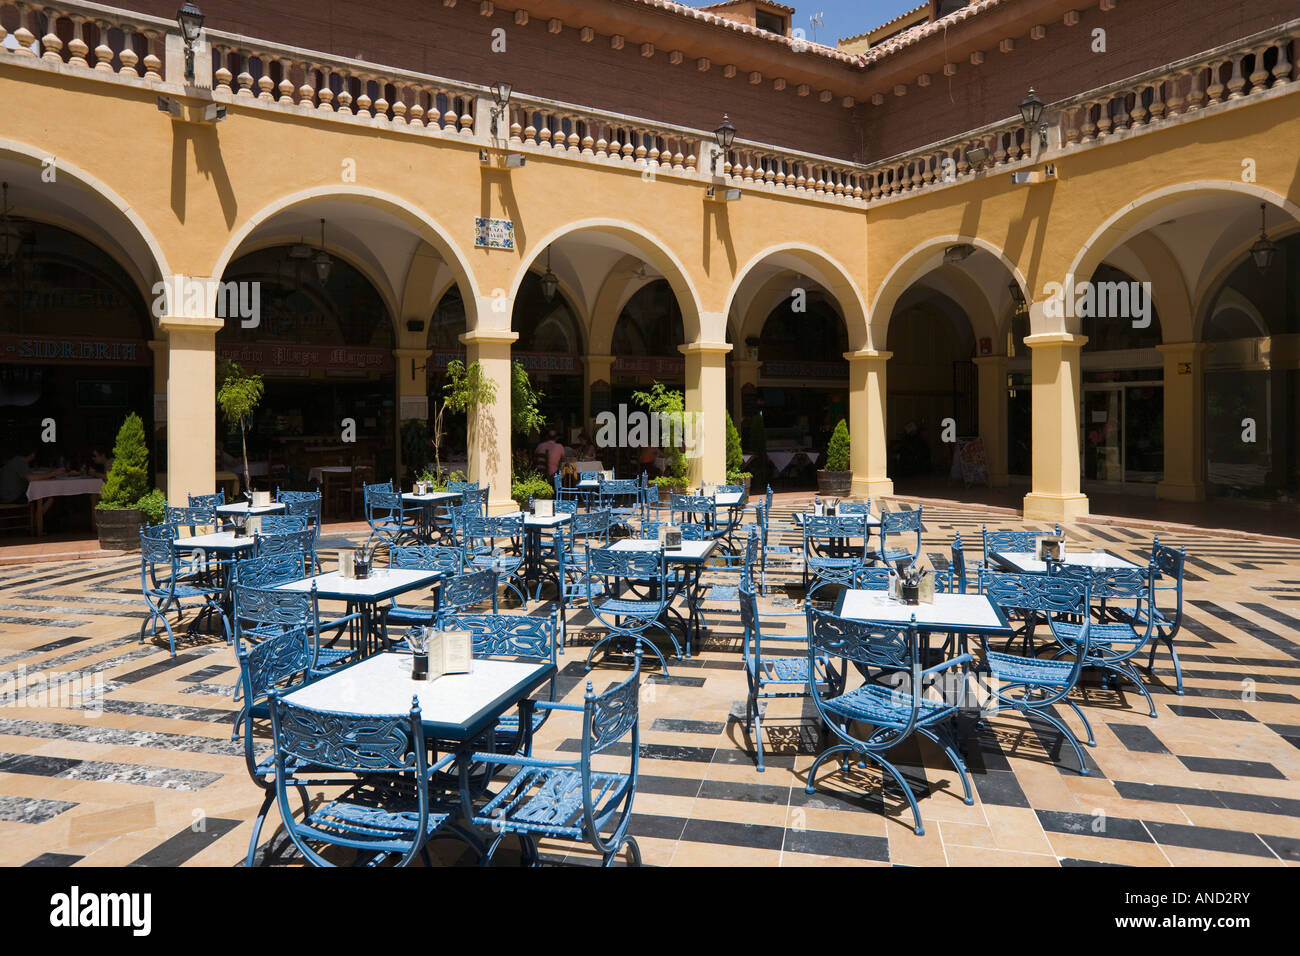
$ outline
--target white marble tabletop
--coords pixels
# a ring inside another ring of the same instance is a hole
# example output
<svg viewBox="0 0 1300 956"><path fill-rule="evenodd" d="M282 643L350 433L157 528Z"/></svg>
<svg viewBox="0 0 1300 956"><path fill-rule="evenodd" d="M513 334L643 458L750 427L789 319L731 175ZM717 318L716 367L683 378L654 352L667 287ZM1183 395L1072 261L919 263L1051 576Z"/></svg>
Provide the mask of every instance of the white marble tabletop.
<svg viewBox="0 0 1300 956"><path fill-rule="evenodd" d="M433 504L462 497L461 492L435 491L425 495L419 495L413 492L407 492L402 495L404 501L422 504Z"/></svg>
<svg viewBox="0 0 1300 956"><path fill-rule="evenodd" d="M960 631L974 633L1009 633L1011 629L1004 614L984 594L936 594L933 604L908 605L891 597L886 591L850 589L842 593L836 612L839 616L860 621L885 622L898 625L906 625L915 617L917 626L922 630Z"/></svg>
<svg viewBox="0 0 1300 956"><path fill-rule="evenodd" d="M253 536L238 536L233 532L218 532L177 538L173 539L173 544L176 549L183 552L188 551L206 550L213 551L233 551L251 547L255 544Z"/></svg>
<svg viewBox="0 0 1300 956"><path fill-rule="evenodd" d="M427 585L432 585L445 576L443 572L414 569L373 568L365 579L344 578L337 570L280 585L279 589L294 591L309 591L315 582L319 596L341 600L362 601L377 601Z"/></svg>
<svg viewBox="0 0 1300 956"><path fill-rule="evenodd" d="M680 549L669 549L664 552L669 563L702 563L717 547L717 540L700 541L684 540ZM625 538L610 546L611 551L656 551L660 549L660 542L656 539L647 539Z"/></svg>
<svg viewBox="0 0 1300 956"><path fill-rule="evenodd" d="M388 716L409 714L413 696L419 699L422 724L451 739L460 739L459 729L470 729L510 708L554 673L553 664L474 658L469 674L446 674L431 680L411 680L412 657L407 653L378 653L286 694L285 699L297 705L318 710L364 715Z"/></svg>
<svg viewBox="0 0 1300 956"><path fill-rule="evenodd" d="M219 505L216 509L217 513L231 515L241 514L254 515L279 513L285 511L286 505L282 502L272 502L265 505L255 506L246 501Z"/></svg>
<svg viewBox="0 0 1300 956"><path fill-rule="evenodd" d="M1081 552L1072 552L1067 549L1063 563L1067 564L1097 568L1136 569L1142 566L1121 557L1105 551ZM1045 561L1036 560L1034 552L992 552L989 557L1007 568L1022 573L1046 573L1047 565Z"/></svg>

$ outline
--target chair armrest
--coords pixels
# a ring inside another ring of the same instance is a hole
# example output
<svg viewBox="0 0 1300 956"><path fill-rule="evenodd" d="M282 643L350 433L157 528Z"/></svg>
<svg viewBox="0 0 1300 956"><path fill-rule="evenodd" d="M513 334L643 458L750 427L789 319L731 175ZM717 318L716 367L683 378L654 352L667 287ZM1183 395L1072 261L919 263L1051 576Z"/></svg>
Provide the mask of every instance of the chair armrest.
<svg viewBox="0 0 1300 956"><path fill-rule="evenodd" d="M580 765L579 761L527 757L520 755L510 755L475 752L469 758L472 762L527 767L576 768Z"/></svg>
<svg viewBox="0 0 1300 956"><path fill-rule="evenodd" d="M969 653L965 653L921 672L922 676L925 676L941 672L951 668L974 660L974 656Z"/></svg>
<svg viewBox="0 0 1300 956"><path fill-rule="evenodd" d="M561 710L577 712L583 712L585 709L585 705L569 704L559 702L543 701L534 701L534 708L553 710Z"/></svg>
<svg viewBox="0 0 1300 956"><path fill-rule="evenodd" d="M431 778L433 774L445 771L458 760L459 754L454 751L445 755L435 763L427 768L427 775Z"/></svg>

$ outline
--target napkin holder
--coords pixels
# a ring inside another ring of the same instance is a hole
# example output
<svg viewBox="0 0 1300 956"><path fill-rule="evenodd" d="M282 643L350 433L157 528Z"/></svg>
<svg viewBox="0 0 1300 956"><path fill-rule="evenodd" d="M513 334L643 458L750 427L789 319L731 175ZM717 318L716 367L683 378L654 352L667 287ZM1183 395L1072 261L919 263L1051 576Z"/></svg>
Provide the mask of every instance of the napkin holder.
<svg viewBox="0 0 1300 956"><path fill-rule="evenodd" d="M712 498L716 497L717 493L717 486L714 484L703 484L701 487L701 496Z"/></svg>
<svg viewBox="0 0 1300 956"><path fill-rule="evenodd" d="M415 483L415 494L418 496L425 496L430 494L430 483L426 481L420 481Z"/></svg>
<svg viewBox="0 0 1300 956"><path fill-rule="evenodd" d="M533 503L533 512L535 516L545 518L554 517L554 501L551 499L536 499Z"/></svg>
<svg viewBox="0 0 1300 956"><path fill-rule="evenodd" d="M338 556L339 566L338 570L341 577L348 580L355 579L356 576L354 563L355 557L354 552L350 550L341 550Z"/></svg>
<svg viewBox="0 0 1300 956"><path fill-rule="evenodd" d="M1035 554L1036 559L1040 561L1063 561L1065 557L1065 542L1062 536L1049 535L1041 537L1036 541Z"/></svg>
<svg viewBox="0 0 1300 956"><path fill-rule="evenodd" d="M681 527L677 525L669 525L664 531L664 544L665 550L674 551L678 551L682 549L682 544L683 540Z"/></svg>
<svg viewBox="0 0 1300 956"><path fill-rule="evenodd" d="M268 491L254 491L252 499L252 507L265 507L271 505L271 493Z"/></svg>
<svg viewBox="0 0 1300 956"><path fill-rule="evenodd" d="M245 516L245 533L250 536L262 534L262 520L261 516L253 515Z"/></svg>
<svg viewBox="0 0 1300 956"><path fill-rule="evenodd" d="M935 575L927 571L922 574L918 587L918 599L920 604L933 604L935 600Z"/></svg>
<svg viewBox="0 0 1300 956"><path fill-rule="evenodd" d="M613 470L605 470L601 472L602 480L609 481L614 479L614 474Z"/></svg>
<svg viewBox="0 0 1300 956"><path fill-rule="evenodd" d="M821 499L815 496L813 502L813 515L818 516L823 516L825 513L825 506Z"/></svg>

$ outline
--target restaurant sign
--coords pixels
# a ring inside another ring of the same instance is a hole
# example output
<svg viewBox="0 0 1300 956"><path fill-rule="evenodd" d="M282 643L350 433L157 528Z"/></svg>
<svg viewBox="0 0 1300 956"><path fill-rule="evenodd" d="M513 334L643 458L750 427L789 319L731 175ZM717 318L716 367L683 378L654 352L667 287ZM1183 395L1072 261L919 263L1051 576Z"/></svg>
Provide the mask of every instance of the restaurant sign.
<svg viewBox="0 0 1300 956"><path fill-rule="evenodd" d="M848 362L806 362L792 361L780 362L764 361L761 370L761 377L771 379L849 379Z"/></svg>
<svg viewBox="0 0 1300 956"><path fill-rule="evenodd" d="M649 376L655 378L682 378L685 372L685 360L681 357L649 356L625 356L617 356L612 365L612 373L622 376Z"/></svg>
<svg viewBox="0 0 1300 956"><path fill-rule="evenodd" d="M511 359L517 361L531 374L576 375L584 374L581 358L571 353L557 353L531 352L512 350ZM440 350L435 353L433 360L433 367L439 370L445 369L452 360L466 361L465 351Z"/></svg>
<svg viewBox="0 0 1300 956"><path fill-rule="evenodd" d="M253 343L234 345L218 343L217 352L219 357L233 361L247 369L271 372L282 371L343 370L388 372L395 368L395 360L390 349L349 346L293 345L269 343Z"/></svg>
<svg viewBox="0 0 1300 956"><path fill-rule="evenodd" d="M152 356L145 341L141 339L104 339L56 336L0 335L0 363L37 364L144 366L151 364Z"/></svg>

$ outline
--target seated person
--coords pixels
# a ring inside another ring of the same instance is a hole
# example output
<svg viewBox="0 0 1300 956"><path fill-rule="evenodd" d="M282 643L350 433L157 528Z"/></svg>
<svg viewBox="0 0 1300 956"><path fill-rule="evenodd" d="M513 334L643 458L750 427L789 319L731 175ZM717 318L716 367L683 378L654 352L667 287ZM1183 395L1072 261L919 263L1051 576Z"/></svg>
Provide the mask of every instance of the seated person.
<svg viewBox="0 0 1300 956"><path fill-rule="evenodd" d="M549 429L544 441L538 444L535 450L534 455L537 466L547 480L551 480L558 470L565 453L565 448L557 441L557 432L553 429Z"/></svg>
<svg viewBox="0 0 1300 956"><path fill-rule="evenodd" d="M105 478L111 469L113 461L112 457L99 449L96 448L91 451L89 471L93 476Z"/></svg>
<svg viewBox="0 0 1300 956"><path fill-rule="evenodd" d="M63 469L50 469L40 472L31 472L31 466L36 457L35 448L29 446L27 450L14 455L0 467L0 503L15 504L26 502L29 482L54 477L63 473ZM42 519L54 502L54 497L44 497L35 502L39 515Z"/></svg>

